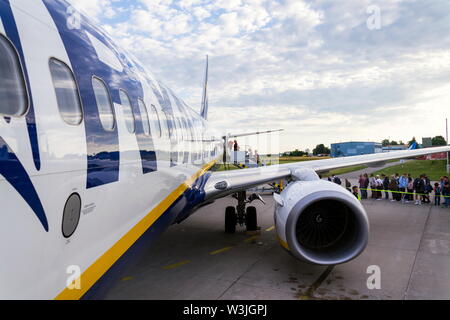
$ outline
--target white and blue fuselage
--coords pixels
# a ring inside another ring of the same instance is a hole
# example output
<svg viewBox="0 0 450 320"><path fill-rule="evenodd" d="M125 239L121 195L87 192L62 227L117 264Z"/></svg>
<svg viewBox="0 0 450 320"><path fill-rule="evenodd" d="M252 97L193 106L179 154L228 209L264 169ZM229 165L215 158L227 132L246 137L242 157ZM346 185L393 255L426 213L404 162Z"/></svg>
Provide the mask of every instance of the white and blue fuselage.
<svg viewBox="0 0 450 320"><path fill-rule="evenodd" d="M25 112L11 115L0 112L0 299L47 299L51 298L76 299L97 294L106 280L141 244L146 245L169 226L184 219L204 200L202 188L208 177L208 170L222 153L222 142L208 129L206 120L189 107L168 88L158 81L132 57L115 45L113 41L85 17L79 14L64 0L0 0L0 39L4 49L16 60L21 74L14 80L23 82L22 99L27 102ZM80 216L70 215L78 209L72 202L74 198L81 203ZM78 267L80 272L73 287L67 286ZM77 98L81 112L69 107ZM65 213L69 218L63 222Z"/></svg>

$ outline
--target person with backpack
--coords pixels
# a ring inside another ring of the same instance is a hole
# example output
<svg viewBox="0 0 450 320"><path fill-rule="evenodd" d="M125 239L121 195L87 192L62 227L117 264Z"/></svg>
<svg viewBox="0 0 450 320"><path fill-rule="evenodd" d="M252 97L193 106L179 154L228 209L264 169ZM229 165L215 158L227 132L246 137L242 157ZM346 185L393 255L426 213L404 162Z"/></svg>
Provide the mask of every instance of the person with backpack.
<svg viewBox="0 0 450 320"><path fill-rule="evenodd" d="M400 195L398 192L398 185L397 181L395 177L395 175L393 175L391 181L390 179L389 188L390 192L391 190L392 196L392 202L396 201L400 201L401 200Z"/></svg>
<svg viewBox="0 0 450 320"><path fill-rule="evenodd" d="M370 177L369 182L371 193L371 197L372 199L376 199L377 193L377 185L376 178L373 173L372 175L371 173Z"/></svg>
<svg viewBox="0 0 450 320"><path fill-rule="evenodd" d="M367 199L368 197L368 192L369 182L369 178L366 172L365 174L361 176L359 181L361 193L361 198L363 199Z"/></svg>
<svg viewBox="0 0 450 320"><path fill-rule="evenodd" d="M425 191L425 186L423 178L424 178L422 174L420 177L415 179L414 182L415 200L415 205L421 205L422 203L422 198Z"/></svg>
<svg viewBox="0 0 450 320"><path fill-rule="evenodd" d="M390 181L389 177L383 174L382 176L383 184L383 189L385 193L385 199L388 200L389 200L389 187Z"/></svg>
<svg viewBox="0 0 450 320"><path fill-rule="evenodd" d="M332 178L332 182L333 182L339 185L342 185L342 183L341 179L337 176L333 175Z"/></svg>
<svg viewBox="0 0 450 320"><path fill-rule="evenodd" d="M444 181L444 186L442 190L442 194L443 194L445 201L444 199L444 204L445 208L448 208L450 201L450 184L447 180L445 183Z"/></svg>
<svg viewBox="0 0 450 320"><path fill-rule="evenodd" d="M377 176L376 179L376 191L377 189L376 198L378 200L382 200L383 181L380 177L381 176Z"/></svg>
<svg viewBox="0 0 450 320"><path fill-rule="evenodd" d="M407 198L407 202L411 202L414 201L413 195L414 193L414 182L413 178L409 175L408 180L407 193L408 191Z"/></svg>

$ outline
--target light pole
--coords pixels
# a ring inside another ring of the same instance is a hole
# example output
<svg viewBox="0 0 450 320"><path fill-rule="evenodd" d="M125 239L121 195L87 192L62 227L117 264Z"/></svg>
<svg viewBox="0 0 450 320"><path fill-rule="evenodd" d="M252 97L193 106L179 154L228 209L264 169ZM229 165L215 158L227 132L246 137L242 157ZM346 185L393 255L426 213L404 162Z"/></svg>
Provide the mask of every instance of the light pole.
<svg viewBox="0 0 450 320"><path fill-rule="evenodd" d="M446 118L446 138L447 146L449 145L448 140L448 118ZM447 168L447 173L450 173L449 156L449 152L447 152L447 163L446 170Z"/></svg>

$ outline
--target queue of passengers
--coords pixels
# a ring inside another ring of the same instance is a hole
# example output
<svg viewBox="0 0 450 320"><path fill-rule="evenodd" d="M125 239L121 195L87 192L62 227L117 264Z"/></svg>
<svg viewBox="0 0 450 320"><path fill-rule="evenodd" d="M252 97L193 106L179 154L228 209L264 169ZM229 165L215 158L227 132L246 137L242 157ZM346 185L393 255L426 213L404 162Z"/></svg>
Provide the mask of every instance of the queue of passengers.
<svg viewBox="0 0 450 320"><path fill-rule="evenodd" d="M359 177L359 187L361 194L361 199L368 199L370 190L371 198L377 200L383 200L383 193L386 200L396 201L406 203L413 202L417 205L427 204L431 204L430 196L433 195L434 206L441 206L442 197L445 199L442 201L443 207L449 207L450 201L450 184L448 176L441 177L439 182L432 183L426 174L422 174L420 177L414 178L409 174L400 175L396 174L390 177L383 174L379 176L364 174ZM356 196L357 187L353 187L353 192Z"/></svg>

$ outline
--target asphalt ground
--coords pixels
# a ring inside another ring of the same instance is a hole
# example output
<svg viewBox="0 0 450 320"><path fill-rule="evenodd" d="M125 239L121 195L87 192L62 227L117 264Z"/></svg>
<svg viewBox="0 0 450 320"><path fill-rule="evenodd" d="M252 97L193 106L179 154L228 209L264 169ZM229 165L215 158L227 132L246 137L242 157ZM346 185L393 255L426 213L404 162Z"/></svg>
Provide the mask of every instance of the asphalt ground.
<svg viewBox="0 0 450 320"><path fill-rule="evenodd" d="M320 299L365 300L450 299L450 210L429 205L419 206L388 201L364 200L363 204L369 216L371 227L369 245L361 256L347 264L331 267L314 266L297 260L281 248L277 240L273 220L274 203L270 195L263 197L268 204L256 203L261 233L256 235L248 234L240 227L235 235L224 234L224 214L226 206L235 205L235 200L228 198L222 199L209 206L203 208L182 224L173 226L158 240L107 294L107 299L169 300L173 299L182 300L297 300ZM379 289L367 285L379 272ZM348 177L355 184L354 175Z"/></svg>

